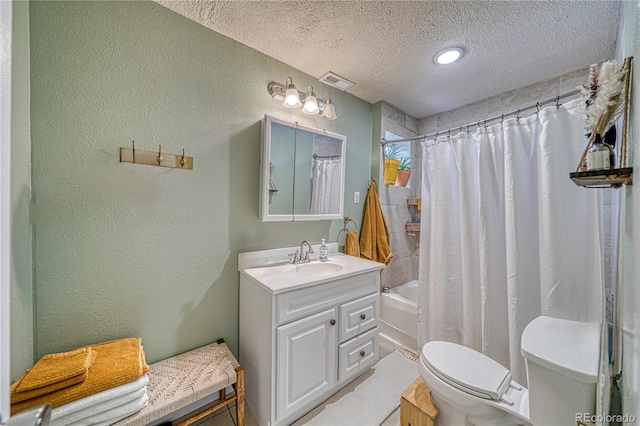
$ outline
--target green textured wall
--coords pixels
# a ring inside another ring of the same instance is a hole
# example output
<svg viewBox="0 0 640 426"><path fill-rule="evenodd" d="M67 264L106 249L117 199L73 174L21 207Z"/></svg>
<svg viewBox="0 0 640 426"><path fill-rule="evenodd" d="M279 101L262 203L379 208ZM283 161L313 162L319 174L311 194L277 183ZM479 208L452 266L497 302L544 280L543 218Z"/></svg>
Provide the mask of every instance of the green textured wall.
<svg viewBox="0 0 640 426"><path fill-rule="evenodd" d="M13 2L12 41L12 76L11 111L12 115L11 126L11 192L12 219L11 240L11 343L11 381L19 378L27 368L32 366L34 354L33 349L33 291L32 268L32 234L29 213L31 190L30 158L31 152L30 140L29 81L29 4L25 2Z"/></svg>
<svg viewBox="0 0 640 426"><path fill-rule="evenodd" d="M127 336L142 336L149 363L224 337L237 355L238 334L238 252L299 244L301 240L336 239L341 222L261 223L258 217L260 119L267 113L348 136L346 199L353 200L353 191L366 191L370 170L372 105L345 93L323 86L311 77L150 2L36 2L30 3L32 168L35 233L35 356L94 342ZM286 109L268 95L267 84L272 81L284 82L289 75L300 88L313 83L317 93L330 92L340 118L331 122ZM194 171L118 163L118 147L128 146L133 139L139 149L156 149L159 143L167 153L178 153L184 148L194 159ZM344 214L361 219L363 205L347 202Z"/></svg>

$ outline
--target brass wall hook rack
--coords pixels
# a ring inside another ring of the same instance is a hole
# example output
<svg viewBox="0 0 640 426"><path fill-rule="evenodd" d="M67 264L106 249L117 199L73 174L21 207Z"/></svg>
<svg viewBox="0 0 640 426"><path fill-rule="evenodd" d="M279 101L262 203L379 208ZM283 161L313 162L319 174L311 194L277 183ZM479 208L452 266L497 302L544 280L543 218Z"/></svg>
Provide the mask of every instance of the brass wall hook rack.
<svg viewBox="0 0 640 426"><path fill-rule="evenodd" d="M158 166L191 170L193 169L193 157L185 156L185 150L182 151L182 155L176 154L167 154L162 152L162 146L159 145L158 151L152 151L136 149L134 140L132 144L131 148L120 147L120 162L126 162Z"/></svg>

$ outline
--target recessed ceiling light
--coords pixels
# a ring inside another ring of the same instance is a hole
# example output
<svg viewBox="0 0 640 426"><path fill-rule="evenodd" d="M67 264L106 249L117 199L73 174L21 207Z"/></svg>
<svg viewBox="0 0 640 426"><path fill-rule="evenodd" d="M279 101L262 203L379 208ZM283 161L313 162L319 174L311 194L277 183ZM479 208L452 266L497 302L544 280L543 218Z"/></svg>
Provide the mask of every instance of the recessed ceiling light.
<svg viewBox="0 0 640 426"><path fill-rule="evenodd" d="M449 48L441 50L434 57L435 64L444 65L450 64L462 58L464 51L461 47L454 47L453 48Z"/></svg>

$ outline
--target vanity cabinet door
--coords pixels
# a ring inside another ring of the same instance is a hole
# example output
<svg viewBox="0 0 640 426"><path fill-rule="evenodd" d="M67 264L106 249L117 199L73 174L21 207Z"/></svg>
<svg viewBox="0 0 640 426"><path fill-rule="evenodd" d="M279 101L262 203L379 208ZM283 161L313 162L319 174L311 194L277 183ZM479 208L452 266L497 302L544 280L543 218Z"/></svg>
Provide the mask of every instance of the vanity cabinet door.
<svg viewBox="0 0 640 426"><path fill-rule="evenodd" d="M336 362L336 309L332 308L277 328L276 404L276 416L279 421L328 390L335 384L337 371Z"/></svg>

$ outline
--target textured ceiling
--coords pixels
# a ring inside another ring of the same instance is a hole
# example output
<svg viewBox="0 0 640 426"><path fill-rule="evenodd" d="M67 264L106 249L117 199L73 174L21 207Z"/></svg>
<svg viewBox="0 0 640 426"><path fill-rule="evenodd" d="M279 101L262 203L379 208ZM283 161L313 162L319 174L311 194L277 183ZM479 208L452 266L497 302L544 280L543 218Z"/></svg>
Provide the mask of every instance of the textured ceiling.
<svg viewBox="0 0 640 426"><path fill-rule="evenodd" d="M621 1L313 1L222 1L204 0L178 1L156 0L161 4L180 14L317 78L330 71L357 83L346 91L371 103L383 100L418 118L449 110L517 88L559 76L614 56ZM435 65L431 58L439 49L458 44L467 51L463 60L448 67ZM283 83L286 76L273 76L273 80Z"/></svg>

